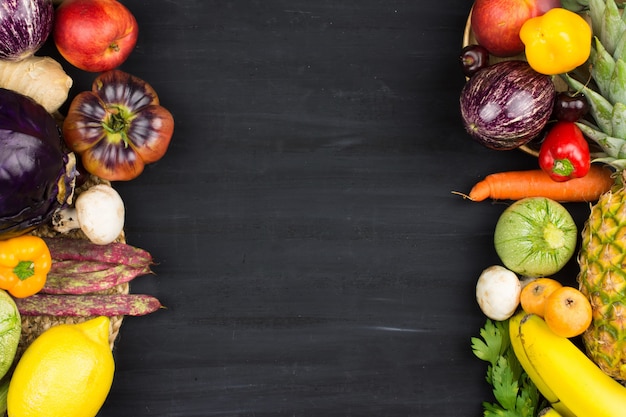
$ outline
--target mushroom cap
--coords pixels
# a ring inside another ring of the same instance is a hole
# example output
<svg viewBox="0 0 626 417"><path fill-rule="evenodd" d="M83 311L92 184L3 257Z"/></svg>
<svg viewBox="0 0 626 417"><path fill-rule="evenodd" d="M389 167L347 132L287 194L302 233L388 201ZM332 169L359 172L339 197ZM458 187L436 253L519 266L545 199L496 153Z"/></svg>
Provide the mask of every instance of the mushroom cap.
<svg viewBox="0 0 626 417"><path fill-rule="evenodd" d="M78 220L81 229L90 241L97 244L104 245L108 244L116 240L123 230L125 218L125 209L123 201L118 192L110 186L105 184L97 184L78 195L75 204Z"/></svg>
<svg viewBox="0 0 626 417"><path fill-rule="evenodd" d="M489 267L482 272L476 284L476 297L479 305L484 314L491 319L500 321L505 320L513 315L520 303L521 282L516 274L512 271L502 266L495 265Z"/></svg>

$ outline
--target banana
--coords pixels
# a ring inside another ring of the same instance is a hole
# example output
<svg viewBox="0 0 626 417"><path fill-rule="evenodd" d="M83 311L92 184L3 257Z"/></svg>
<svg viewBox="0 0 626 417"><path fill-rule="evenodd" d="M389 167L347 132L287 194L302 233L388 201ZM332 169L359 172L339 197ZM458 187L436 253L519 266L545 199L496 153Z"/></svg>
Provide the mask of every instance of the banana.
<svg viewBox="0 0 626 417"><path fill-rule="evenodd" d="M527 315L524 311L520 311L509 319L509 334L512 347L516 356L522 367L542 395L550 404L554 412L543 414L552 417L556 417L559 415L563 417L576 417L558 397L541 377L532 365L526 355L520 334L520 325L523 319Z"/></svg>
<svg viewBox="0 0 626 417"><path fill-rule="evenodd" d="M582 417L623 417L626 413L626 388L605 373L568 339L557 335L551 331L543 319L533 314L526 314L519 323L519 336L525 355L535 372L553 393L574 415Z"/></svg>
<svg viewBox="0 0 626 417"><path fill-rule="evenodd" d="M547 407L537 413L537 417L565 417L560 413L553 408L551 407Z"/></svg>
<svg viewBox="0 0 626 417"><path fill-rule="evenodd" d="M539 412L537 416L540 417L565 417L555 409L551 407L546 407Z"/></svg>

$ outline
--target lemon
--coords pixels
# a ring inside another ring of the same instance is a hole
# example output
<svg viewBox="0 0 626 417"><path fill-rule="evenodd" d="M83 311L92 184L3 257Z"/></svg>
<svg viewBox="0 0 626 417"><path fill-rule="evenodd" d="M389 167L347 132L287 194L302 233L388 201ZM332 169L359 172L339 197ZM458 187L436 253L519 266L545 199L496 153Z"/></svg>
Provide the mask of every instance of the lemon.
<svg viewBox="0 0 626 417"><path fill-rule="evenodd" d="M9 417L95 417L102 406L110 390L114 373L114 359L108 343L109 327L109 318L101 316L78 324L61 324L44 331L26 350L19 361L10 382L7 403Z"/></svg>

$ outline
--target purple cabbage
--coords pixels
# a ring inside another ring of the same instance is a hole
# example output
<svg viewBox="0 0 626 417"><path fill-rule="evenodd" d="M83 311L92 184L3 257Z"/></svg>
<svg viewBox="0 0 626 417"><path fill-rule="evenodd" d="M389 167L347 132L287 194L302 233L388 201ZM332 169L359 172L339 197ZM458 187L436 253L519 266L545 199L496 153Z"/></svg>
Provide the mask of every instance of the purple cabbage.
<svg viewBox="0 0 626 417"><path fill-rule="evenodd" d="M54 7L51 0L11 0L0 2L0 59L15 60L20 60L33 54L42 47L53 29Z"/></svg>
<svg viewBox="0 0 626 417"><path fill-rule="evenodd" d="M66 204L73 194L76 174L74 154L66 152L60 130L54 118L40 105L30 98L9 90L0 88L0 239L6 238L25 233L49 220L55 211Z"/></svg>

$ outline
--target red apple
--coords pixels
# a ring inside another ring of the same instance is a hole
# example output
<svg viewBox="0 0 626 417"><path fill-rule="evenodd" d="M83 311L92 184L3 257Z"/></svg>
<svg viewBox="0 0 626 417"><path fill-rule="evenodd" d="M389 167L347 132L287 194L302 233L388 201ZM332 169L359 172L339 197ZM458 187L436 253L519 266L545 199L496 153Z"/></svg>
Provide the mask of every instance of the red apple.
<svg viewBox="0 0 626 417"><path fill-rule="evenodd" d="M476 0L473 6L471 16L471 25L477 42L488 50L492 55L500 57L509 57L517 55L524 51L524 45L519 36L520 29L524 22L531 18L542 15L550 9L561 6L560 0Z"/></svg>
<svg viewBox="0 0 626 417"><path fill-rule="evenodd" d="M103 72L118 67L126 60L135 47L138 35L138 25L134 16L127 7L116 0L64 0L56 10L53 31L54 42L60 54L71 64L80 69L91 72Z"/></svg>

